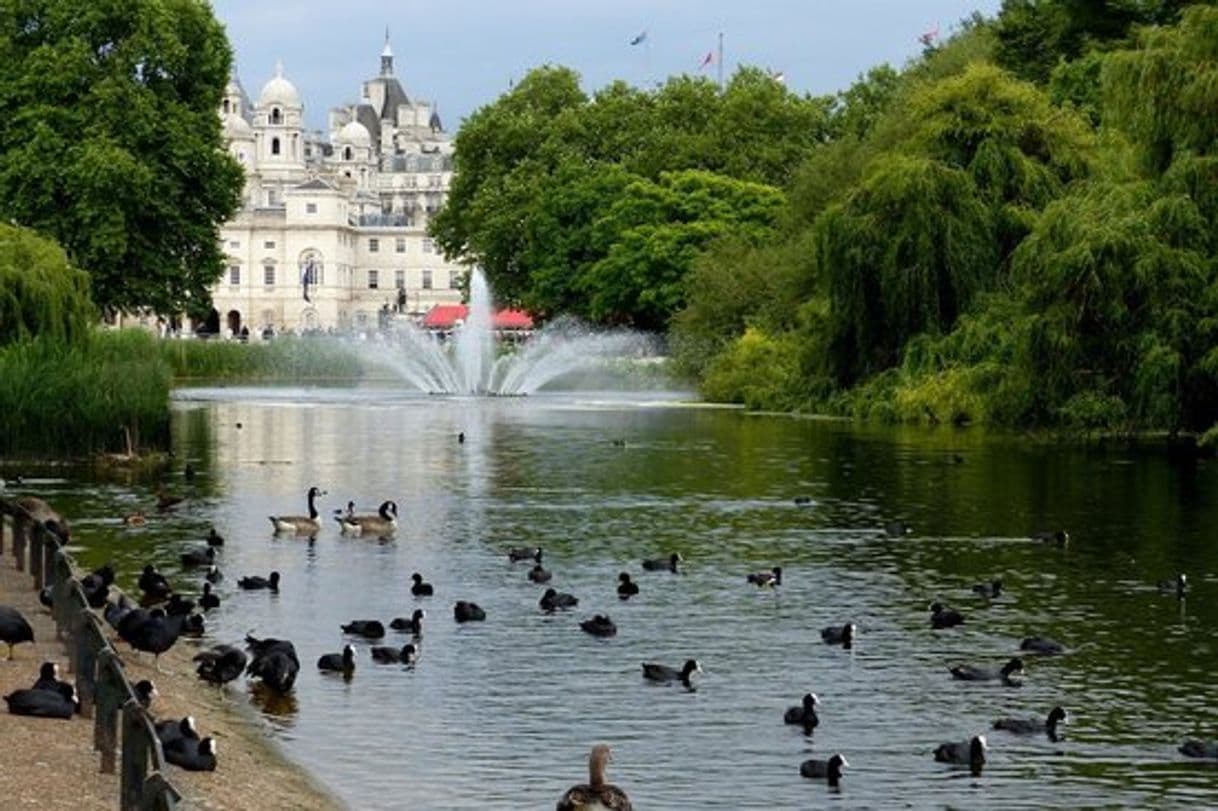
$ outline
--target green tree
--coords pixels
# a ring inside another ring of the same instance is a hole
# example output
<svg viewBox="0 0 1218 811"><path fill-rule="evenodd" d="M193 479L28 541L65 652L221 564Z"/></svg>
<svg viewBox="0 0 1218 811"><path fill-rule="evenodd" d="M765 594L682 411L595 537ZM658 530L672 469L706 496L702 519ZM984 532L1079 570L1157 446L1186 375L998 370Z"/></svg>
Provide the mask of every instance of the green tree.
<svg viewBox="0 0 1218 811"><path fill-rule="evenodd" d="M75 341L87 332L97 314L89 296L89 277L71 266L62 248L53 242L27 229L0 223L0 345L44 335L57 341Z"/></svg>
<svg viewBox="0 0 1218 811"><path fill-rule="evenodd" d="M209 5L199 0L102 0L84 4L67 0L0 0L0 216L50 235L65 247L74 264L90 273L94 300L104 308L151 307L163 312L198 309L223 269L217 227L234 213L243 180L239 165L222 150L220 124L216 112L231 69L231 48Z"/></svg>

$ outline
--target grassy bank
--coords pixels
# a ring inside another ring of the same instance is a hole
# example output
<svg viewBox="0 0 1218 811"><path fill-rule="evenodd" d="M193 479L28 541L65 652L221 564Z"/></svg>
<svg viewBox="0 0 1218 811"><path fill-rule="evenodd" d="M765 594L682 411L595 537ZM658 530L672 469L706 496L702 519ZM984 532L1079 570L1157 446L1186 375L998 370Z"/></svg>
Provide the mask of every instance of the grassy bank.
<svg viewBox="0 0 1218 811"><path fill-rule="evenodd" d="M233 341L160 341L155 344L160 358L171 369L174 380L255 381L279 382L290 381L320 381L355 382L364 376L363 366L355 355L336 342L301 338L282 337L266 342L244 343Z"/></svg>
<svg viewBox="0 0 1218 811"><path fill-rule="evenodd" d="M0 454L73 457L109 451L124 452L130 447L162 447L168 439L170 367L157 352L155 339L140 331L94 332L71 344L45 338L0 345Z"/></svg>

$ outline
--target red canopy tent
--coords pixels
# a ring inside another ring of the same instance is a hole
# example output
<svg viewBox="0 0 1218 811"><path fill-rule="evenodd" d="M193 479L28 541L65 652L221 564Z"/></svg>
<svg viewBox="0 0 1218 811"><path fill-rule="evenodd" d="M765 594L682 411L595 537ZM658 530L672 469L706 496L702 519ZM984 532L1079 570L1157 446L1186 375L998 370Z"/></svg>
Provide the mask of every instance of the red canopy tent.
<svg viewBox="0 0 1218 811"><path fill-rule="evenodd" d="M435 305L424 317L421 323L425 329L450 330L468 317L468 307L464 305ZM515 309L502 309L493 314L492 327L497 330L533 330L534 324L532 317L524 311Z"/></svg>

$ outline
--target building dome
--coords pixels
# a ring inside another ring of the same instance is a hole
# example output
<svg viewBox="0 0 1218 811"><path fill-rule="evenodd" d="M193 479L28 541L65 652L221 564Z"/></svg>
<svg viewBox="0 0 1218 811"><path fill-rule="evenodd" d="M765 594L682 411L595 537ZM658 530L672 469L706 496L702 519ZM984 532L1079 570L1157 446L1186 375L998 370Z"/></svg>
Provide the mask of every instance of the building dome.
<svg viewBox="0 0 1218 811"><path fill-rule="evenodd" d="M367 147L371 145L371 136L367 128L359 122L353 120L342 127L337 134L336 139L339 143Z"/></svg>
<svg viewBox="0 0 1218 811"><path fill-rule="evenodd" d="M224 135L231 140L246 139L252 139L254 134L251 126L245 119L238 115L229 113L222 116L223 120L223 127Z"/></svg>
<svg viewBox="0 0 1218 811"><path fill-rule="evenodd" d="M294 85L283 76L283 68L281 63L276 66L276 75L263 86L258 104L263 107L278 105L288 107L300 107L300 100L298 92Z"/></svg>

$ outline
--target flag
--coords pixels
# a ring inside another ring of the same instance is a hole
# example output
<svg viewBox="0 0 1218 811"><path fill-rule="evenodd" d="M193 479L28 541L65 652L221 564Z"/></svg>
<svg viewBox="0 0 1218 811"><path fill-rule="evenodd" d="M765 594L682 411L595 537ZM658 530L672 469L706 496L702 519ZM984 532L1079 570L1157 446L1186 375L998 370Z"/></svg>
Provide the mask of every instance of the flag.
<svg viewBox="0 0 1218 811"><path fill-rule="evenodd" d="M708 51L704 58L701 61L699 65L699 70L701 70L713 63L714 59L714 55L713 51Z"/></svg>
<svg viewBox="0 0 1218 811"><path fill-rule="evenodd" d="M645 42L647 38L647 32L645 29L632 39L631 39L629 44L633 46L641 44Z"/></svg>
<svg viewBox="0 0 1218 811"><path fill-rule="evenodd" d="M302 270L301 278L303 293L303 297L305 301L311 303L309 295L309 287L314 266L312 258L310 258Z"/></svg>
<svg viewBox="0 0 1218 811"><path fill-rule="evenodd" d="M918 41L925 47L931 47L939 37L939 28L937 24L933 29L927 31L918 37Z"/></svg>

